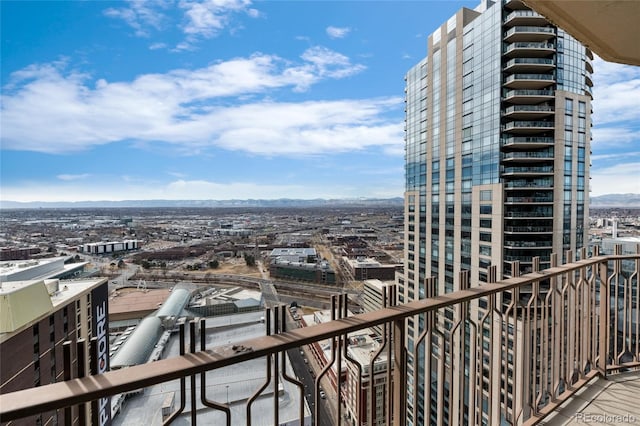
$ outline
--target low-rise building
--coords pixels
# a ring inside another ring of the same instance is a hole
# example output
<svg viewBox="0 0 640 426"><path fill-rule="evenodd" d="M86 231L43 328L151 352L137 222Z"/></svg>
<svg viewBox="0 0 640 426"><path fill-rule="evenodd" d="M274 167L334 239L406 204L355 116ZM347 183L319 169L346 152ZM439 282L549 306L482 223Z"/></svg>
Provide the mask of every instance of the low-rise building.
<svg viewBox="0 0 640 426"><path fill-rule="evenodd" d="M128 251L136 250L140 248L140 242L137 240L125 240L123 241L117 241L103 242L89 243L82 245L82 252L89 254L104 254Z"/></svg>
<svg viewBox="0 0 640 426"><path fill-rule="evenodd" d="M46 258L35 260L9 261L0 262L0 282L21 281L61 278L68 278L79 274L87 264L87 262L80 262L68 264L64 263L69 259L69 256L61 256L59 257Z"/></svg>
<svg viewBox="0 0 640 426"><path fill-rule="evenodd" d="M315 248L305 247L299 248L288 247L284 248L274 248L269 255L270 261L277 259L281 261L297 262L302 263L315 263L317 260L317 253Z"/></svg>
<svg viewBox="0 0 640 426"><path fill-rule="evenodd" d="M309 263L284 260L277 258L271 261L269 265L269 270L271 278L279 278L287 280L295 280L326 284L336 284L336 274L327 261L323 261L316 263Z"/></svg>
<svg viewBox="0 0 640 426"><path fill-rule="evenodd" d="M377 279L382 280L394 280L396 271L401 265L384 265L377 261L371 258L366 258L350 259L346 257L342 258L343 263L349 270L355 280Z"/></svg>

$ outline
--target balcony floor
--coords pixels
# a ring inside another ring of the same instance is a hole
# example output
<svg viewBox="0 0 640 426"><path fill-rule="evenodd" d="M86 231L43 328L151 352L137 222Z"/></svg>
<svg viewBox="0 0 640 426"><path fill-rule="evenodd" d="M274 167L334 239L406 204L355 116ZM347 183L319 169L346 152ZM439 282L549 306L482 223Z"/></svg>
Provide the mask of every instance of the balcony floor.
<svg viewBox="0 0 640 426"><path fill-rule="evenodd" d="M577 425L589 423L594 424L611 424L640 423L640 405L639 401L640 389L640 371L635 371L619 374L611 374L608 379L596 378L573 396L570 400L558 408L540 424L556 426L563 425ZM618 419L614 416L627 416L627 421L622 418ZM609 418L599 418L595 416L608 416Z"/></svg>

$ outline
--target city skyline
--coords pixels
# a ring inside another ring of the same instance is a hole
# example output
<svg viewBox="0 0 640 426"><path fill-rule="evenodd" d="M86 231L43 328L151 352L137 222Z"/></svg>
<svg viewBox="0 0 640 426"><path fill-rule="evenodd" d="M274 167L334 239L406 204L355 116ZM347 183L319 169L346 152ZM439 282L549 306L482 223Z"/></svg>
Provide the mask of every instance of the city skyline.
<svg viewBox="0 0 640 426"><path fill-rule="evenodd" d="M2 3L2 199L18 201L69 201L145 199L190 199L402 197L404 189L403 77L407 70L426 54L426 35L462 7L474 8L478 2L274 2L254 3L243 1L216 6L211 3L132 3L110 2ZM613 193L640 193L637 176L640 163L640 69L606 62L595 58L591 196Z"/></svg>

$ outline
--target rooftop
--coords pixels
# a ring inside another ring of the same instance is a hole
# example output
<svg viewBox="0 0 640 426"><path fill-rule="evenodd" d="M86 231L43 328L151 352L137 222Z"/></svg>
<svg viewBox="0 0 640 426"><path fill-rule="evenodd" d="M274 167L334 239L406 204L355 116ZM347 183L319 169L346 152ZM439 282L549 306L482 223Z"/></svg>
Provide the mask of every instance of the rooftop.
<svg viewBox="0 0 640 426"><path fill-rule="evenodd" d="M70 256L61 256L56 257L32 260L4 261L0 262L0 282L4 282L18 280L29 280L53 278L83 267L89 262L82 262L67 264L64 263Z"/></svg>
<svg viewBox="0 0 640 426"><path fill-rule="evenodd" d="M4 341L17 332L31 325L55 311L57 307L68 303L82 294L86 293L102 284L106 283L106 278L96 278L94 279L68 280L36 280L4 282L0 288L0 342Z"/></svg>

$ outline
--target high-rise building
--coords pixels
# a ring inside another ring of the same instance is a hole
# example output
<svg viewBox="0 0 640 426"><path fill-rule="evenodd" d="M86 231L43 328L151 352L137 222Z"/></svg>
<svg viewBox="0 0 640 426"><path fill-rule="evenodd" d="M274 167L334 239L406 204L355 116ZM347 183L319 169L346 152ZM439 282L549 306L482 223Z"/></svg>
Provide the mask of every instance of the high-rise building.
<svg viewBox="0 0 640 426"><path fill-rule="evenodd" d="M464 7L428 37L426 57L408 71L406 78L406 167L404 272L398 276L400 303L461 289L460 271L470 271L470 287L489 280L489 266L496 266L496 280L511 275L512 262L519 261L521 274L534 268L533 257L539 257L541 270L551 264L551 253L558 253L564 262L567 250L575 251L586 243L587 234L592 55L583 45L530 9L520 0L484 1L473 10ZM409 424L429 424L432 413L423 412L426 381L421 359L413 360L412 349L425 325L421 317L408 323L407 341L409 377L418 369L418 383L407 383L410 395L416 387L416 398L410 398L407 406ZM429 398L438 398L432 391Z"/></svg>

